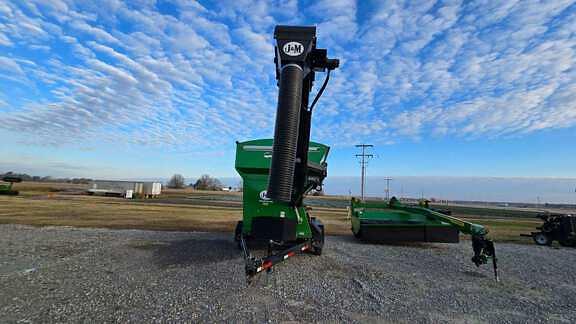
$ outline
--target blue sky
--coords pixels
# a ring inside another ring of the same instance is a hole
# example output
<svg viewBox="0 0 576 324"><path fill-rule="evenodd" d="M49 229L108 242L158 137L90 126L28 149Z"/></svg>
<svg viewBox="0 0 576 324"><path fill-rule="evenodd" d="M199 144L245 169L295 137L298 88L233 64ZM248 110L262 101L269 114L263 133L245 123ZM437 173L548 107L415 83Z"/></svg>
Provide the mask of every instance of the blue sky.
<svg viewBox="0 0 576 324"><path fill-rule="evenodd" d="M375 158L368 167L371 175L561 177L576 177L576 4L572 1L335 1L225 1L143 0L122 2L113 0L86 1L60 0L0 1L0 171L20 171L41 175L121 178L166 177L178 172L192 178L204 173L224 177L234 176L234 141L272 136L277 93L273 61L273 29L276 24L317 25L319 46L329 48L329 55L342 60L315 112L313 120L313 139L332 146L329 174L339 176L359 174L354 145L360 142L375 144Z"/></svg>

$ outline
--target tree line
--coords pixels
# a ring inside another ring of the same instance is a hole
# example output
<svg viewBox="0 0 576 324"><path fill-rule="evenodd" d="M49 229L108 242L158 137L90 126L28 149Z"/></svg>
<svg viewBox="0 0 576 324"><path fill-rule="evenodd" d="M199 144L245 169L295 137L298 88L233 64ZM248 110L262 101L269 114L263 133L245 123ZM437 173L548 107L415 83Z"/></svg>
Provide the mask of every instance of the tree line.
<svg viewBox="0 0 576 324"><path fill-rule="evenodd" d="M208 174L203 175L193 183L191 183L187 186L195 188L194 189L198 190L202 190L221 191L223 187L223 185L220 180L209 176ZM180 174L174 174L170 179L167 184L167 188L173 188L180 189L185 187L185 178Z"/></svg>

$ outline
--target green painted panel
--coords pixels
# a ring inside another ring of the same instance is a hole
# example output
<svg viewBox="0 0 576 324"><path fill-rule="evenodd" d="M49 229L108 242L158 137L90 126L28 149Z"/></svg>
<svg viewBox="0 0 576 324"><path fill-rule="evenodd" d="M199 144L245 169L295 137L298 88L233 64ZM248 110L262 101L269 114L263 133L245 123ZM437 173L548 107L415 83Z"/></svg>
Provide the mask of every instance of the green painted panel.
<svg viewBox="0 0 576 324"><path fill-rule="evenodd" d="M383 221L382 223L366 225L364 226L384 227L405 226L423 227L454 227L463 233L475 235L485 235L487 232L486 228L481 225L467 222L457 218L439 213L428 208L405 205L396 200L389 202L363 201L353 198L351 202L351 220L353 231L357 233L360 221L365 220Z"/></svg>
<svg viewBox="0 0 576 324"><path fill-rule="evenodd" d="M236 169L243 180L243 219L244 223L243 230L245 234L251 234L251 220L255 217L284 217L297 220L297 238L312 238L312 233L309 225L308 214L305 207L294 208L286 204L271 201L265 197L265 193L267 188L272 152L273 139L261 139L237 143L236 154ZM311 142L308 157L310 162L320 164L325 162L329 151L329 147L319 143Z"/></svg>

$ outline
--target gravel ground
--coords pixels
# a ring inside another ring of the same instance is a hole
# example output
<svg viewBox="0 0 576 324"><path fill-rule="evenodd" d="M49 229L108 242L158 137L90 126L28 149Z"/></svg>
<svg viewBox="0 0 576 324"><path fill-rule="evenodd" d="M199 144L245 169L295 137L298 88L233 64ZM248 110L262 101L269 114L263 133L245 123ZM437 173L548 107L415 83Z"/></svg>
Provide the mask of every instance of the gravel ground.
<svg viewBox="0 0 576 324"><path fill-rule="evenodd" d="M0 322L255 322L310 321L439 323L450 322L508 322L512 323L543 322L576 323L576 249L538 247L534 245L498 244L502 282L495 283L490 267L477 268L469 261L472 251L468 240L458 244L429 244L396 246L363 244L355 241L350 237L328 237L322 257L307 255L295 257L275 268L274 272L262 275L248 288L243 273L243 261L230 235L219 233L193 233L128 230L82 229L59 227L37 228L13 225L0 225Z"/></svg>

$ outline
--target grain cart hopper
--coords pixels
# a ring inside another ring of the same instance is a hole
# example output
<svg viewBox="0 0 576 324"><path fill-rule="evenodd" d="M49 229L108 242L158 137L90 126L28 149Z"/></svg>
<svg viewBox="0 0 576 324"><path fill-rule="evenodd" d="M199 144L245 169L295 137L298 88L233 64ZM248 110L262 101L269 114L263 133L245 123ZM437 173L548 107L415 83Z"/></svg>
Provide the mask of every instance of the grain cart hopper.
<svg viewBox="0 0 576 324"><path fill-rule="evenodd" d="M532 237L535 243L539 245L551 245L554 241L558 241L561 246L576 247L576 216L572 215L549 213L543 213L536 216L542 220L543 224L536 229L540 231L529 234L521 234L521 236L525 236Z"/></svg>
<svg viewBox="0 0 576 324"><path fill-rule="evenodd" d="M242 249L245 260L245 270L248 279L297 253L306 252L321 254L324 241L324 226L317 220L309 215L308 209L303 204L303 198L312 189L320 189L326 175L328 147L318 143L310 142L311 116L315 105L322 94L329 80L330 71L338 67L339 61L335 59L328 59L326 49L316 48L316 27L276 26L274 36L277 43L275 49L276 77L279 89L274 138L237 143L236 160L236 168L243 179L243 220L238 223L234 237ZM268 246L268 256L261 258L253 257L248 248L247 241L267 242ZM325 80L310 106L309 98L316 72L327 72Z"/></svg>
<svg viewBox="0 0 576 324"><path fill-rule="evenodd" d="M468 222L462 220L431 209L426 206L415 206L403 204L393 196L389 201L362 201L355 198L351 199L350 214L353 235L357 238L368 241L391 242L426 242L459 243L459 233L471 235L474 254L472 261L477 266L488 263L489 259L492 259L495 277L498 281L497 261L493 242L486 238L488 231L484 226Z"/></svg>
<svg viewBox="0 0 576 324"><path fill-rule="evenodd" d="M18 183L22 181L23 180L19 177L11 176L4 176L1 180L5 183L0 183L0 195L17 195L20 193L16 190L13 190L12 187L13 187L13 183Z"/></svg>

